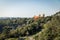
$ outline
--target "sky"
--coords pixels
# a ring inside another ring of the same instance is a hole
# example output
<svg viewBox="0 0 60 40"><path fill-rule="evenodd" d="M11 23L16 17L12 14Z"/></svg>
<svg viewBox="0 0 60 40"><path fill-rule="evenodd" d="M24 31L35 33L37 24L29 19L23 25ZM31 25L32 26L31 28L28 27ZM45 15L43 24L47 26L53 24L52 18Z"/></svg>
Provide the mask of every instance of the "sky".
<svg viewBox="0 0 60 40"><path fill-rule="evenodd" d="M47 16L53 15L54 14L59 11L60 11L60 0L0 0L0 17L34 17L32 16L37 15L42 14L40 15L45 14Z"/></svg>

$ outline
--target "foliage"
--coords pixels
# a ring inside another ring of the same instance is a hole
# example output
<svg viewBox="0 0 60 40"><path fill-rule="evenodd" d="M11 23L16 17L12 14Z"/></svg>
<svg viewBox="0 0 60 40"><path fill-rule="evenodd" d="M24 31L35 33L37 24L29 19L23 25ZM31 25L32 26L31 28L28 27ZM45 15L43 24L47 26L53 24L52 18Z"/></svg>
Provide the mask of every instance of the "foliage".
<svg viewBox="0 0 60 40"><path fill-rule="evenodd" d="M22 37L22 40L24 40L24 36L26 38L26 40L31 40L32 39L32 40L35 39L35 40L60 40L60 12L57 12L55 15L52 15L53 16L41 17L41 18L39 18L37 20L35 20L33 18L5 18L5 19L0 19L0 40L18 40L19 39L19 37ZM34 35L34 36L33 35ZM21 39L21 38L20 39Z"/></svg>

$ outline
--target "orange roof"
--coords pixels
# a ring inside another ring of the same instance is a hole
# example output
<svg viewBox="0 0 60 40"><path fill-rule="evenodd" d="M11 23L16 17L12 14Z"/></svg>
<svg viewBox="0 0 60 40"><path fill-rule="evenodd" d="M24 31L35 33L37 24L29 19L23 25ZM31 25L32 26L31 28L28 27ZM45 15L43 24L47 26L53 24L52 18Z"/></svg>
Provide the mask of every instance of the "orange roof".
<svg viewBox="0 0 60 40"><path fill-rule="evenodd" d="M40 17L38 16L34 16L34 19L38 19Z"/></svg>

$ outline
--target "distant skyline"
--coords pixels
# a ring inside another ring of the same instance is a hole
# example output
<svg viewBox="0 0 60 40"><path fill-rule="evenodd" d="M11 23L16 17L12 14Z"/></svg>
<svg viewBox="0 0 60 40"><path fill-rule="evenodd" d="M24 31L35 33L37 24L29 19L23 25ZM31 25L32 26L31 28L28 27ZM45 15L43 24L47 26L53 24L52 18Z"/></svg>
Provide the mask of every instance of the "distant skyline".
<svg viewBox="0 0 60 40"><path fill-rule="evenodd" d="M52 15L57 12L60 11L60 0L0 0L0 17L33 17L34 15L45 14L47 16Z"/></svg>

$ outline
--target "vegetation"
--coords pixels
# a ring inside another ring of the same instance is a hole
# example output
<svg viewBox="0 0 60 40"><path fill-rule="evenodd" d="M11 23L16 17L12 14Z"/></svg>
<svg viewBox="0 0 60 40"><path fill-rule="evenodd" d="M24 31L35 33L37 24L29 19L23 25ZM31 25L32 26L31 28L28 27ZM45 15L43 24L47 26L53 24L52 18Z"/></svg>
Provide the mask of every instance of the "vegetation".
<svg viewBox="0 0 60 40"><path fill-rule="evenodd" d="M33 19L35 18L1 18L0 21L0 40L60 40L60 12L57 12L57 13L51 16L44 17L40 17L36 20Z"/></svg>

